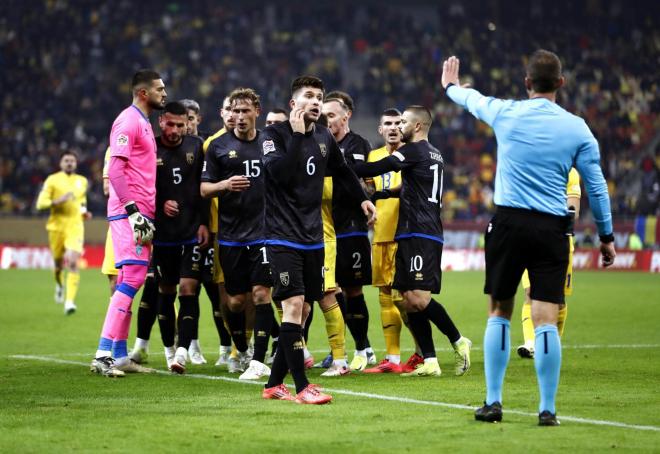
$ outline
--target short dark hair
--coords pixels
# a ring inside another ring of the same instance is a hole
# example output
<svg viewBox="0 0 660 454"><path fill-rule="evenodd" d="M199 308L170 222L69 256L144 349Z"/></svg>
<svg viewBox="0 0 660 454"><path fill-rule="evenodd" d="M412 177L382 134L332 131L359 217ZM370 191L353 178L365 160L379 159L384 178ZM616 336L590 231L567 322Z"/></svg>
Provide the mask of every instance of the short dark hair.
<svg viewBox="0 0 660 454"><path fill-rule="evenodd" d="M323 126L327 128L328 126L328 119L326 114L321 113L317 121L316 120L316 124Z"/></svg>
<svg viewBox="0 0 660 454"><path fill-rule="evenodd" d="M245 100L250 101L255 108L260 109L261 105L259 96L254 89L250 88L245 88L241 87L235 89L230 93L229 98L229 104L232 105L238 100Z"/></svg>
<svg viewBox="0 0 660 454"><path fill-rule="evenodd" d="M354 101L352 97L347 93L339 90L335 90L330 92L326 96L326 101L333 98L337 99L341 99L349 111L352 112L354 109Z"/></svg>
<svg viewBox="0 0 660 454"><path fill-rule="evenodd" d="M78 159L78 155L75 151L71 150L63 150L65 151L61 152L59 159L61 162L61 159L65 156L69 155L73 156L77 161Z"/></svg>
<svg viewBox="0 0 660 454"><path fill-rule="evenodd" d="M269 113L282 114L288 115L287 111L281 108L274 108L269 110Z"/></svg>
<svg viewBox="0 0 660 454"><path fill-rule="evenodd" d="M427 107L419 105L409 105L405 110L411 112L422 120L423 123L427 123L430 128L432 122L433 116L431 112Z"/></svg>
<svg viewBox="0 0 660 454"><path fill-rule="evenodd" d="M155 80L161 79L159 73L151 69L140 69L133 75L132 82L132 89L135 90L141 86L145 85L149 85Z"/></svg>
<svg viewBox="0 0 660 454"><path fill-rule="evenodd" d="M171 101L173 102L168 102L165 106L163 110L163 114L168 113L175 115L187 115L187 110L186 106L182 103L178 101Z"/></svg>
<svg viewBox="0 0 660 454"><path fill-rule="evenodd" d="M179 101L187 110L192 110L197 114L201 113L200 112L200 106L198 102L194 100L190 99L183 99Z"/></svg>
<svg viewBox="0 0 660 454"><path fill-rule="evenodd" d="M538 93L550 93L559 89L562 69L560 59L555 53L543 49L539 49L530 56L527 66L527 77L531 80L533 90Z"/></svg>
<svg viewBox="0 0 660 454"><path fill-rule="evenodd" d="M346 104L341 98L337 97L326 97L324 101L324 103L334 102L338 103L341 107L346 113L350 111L349 107Z"/></svg>
<svg viewBox="0 0 660 454"><path fill-rule="evenodd" d="M293 97L296 92L304 87L309 87L321 89L323 92L324 88L323 81L319 78L315 76L308 75L304 75L296 78L292 81L291 88L291 96Z"/></svg>
<svg viewBox="0 0 660 454"><path fill-rule="evenodd" d="M381 117L386 116L401 116L402 114L398 109L394 108L387 108L382 112Z"/></svg>

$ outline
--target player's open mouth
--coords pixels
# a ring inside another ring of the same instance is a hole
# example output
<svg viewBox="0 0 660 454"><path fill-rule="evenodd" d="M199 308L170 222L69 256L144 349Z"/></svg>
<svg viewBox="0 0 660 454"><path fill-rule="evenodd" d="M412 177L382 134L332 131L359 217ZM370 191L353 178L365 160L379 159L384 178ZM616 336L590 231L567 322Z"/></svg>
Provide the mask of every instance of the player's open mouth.
<svg viewBox="0 0 660 454"><path fill-rule="evenodd" d="M320 109L316 108L313 108L309 110L309 113L319 116L317 115L320 115Z"/></svg>

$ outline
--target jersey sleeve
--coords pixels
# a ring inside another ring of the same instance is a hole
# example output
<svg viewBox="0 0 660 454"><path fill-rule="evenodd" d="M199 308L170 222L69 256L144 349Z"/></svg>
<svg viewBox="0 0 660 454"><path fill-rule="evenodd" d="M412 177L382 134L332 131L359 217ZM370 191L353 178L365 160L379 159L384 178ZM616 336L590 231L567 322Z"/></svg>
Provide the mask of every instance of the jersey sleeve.
<svg viewBox="0 0 660 454"><path fill-rule="evenodd" d="M600 166L600 155L598 143L585 124L586 132L584 139L578 150L575 159L575 166L581 177L583 178L588 195L590 207L592 211L594 220L600 235L608 235L613 233L612 219L610 202L607 185Z"/></svg>
<svg viewBox="0 0 660 454"><path fill-rule="evenodd" d="M366 162L368 159L369 153L371 149L371 144L365 138L359 141L358 145L352 154L352 162Z"/></svg>
<svg viewBox="0 0 660 454"><path fill-rule="evenodd" d="M214 183L220 181L220 165L218 157L219 147L214 141L207 149L201 171L201 182L210 182Z"/></svg>
<svg viewBox="0 0 660 454"><path fill-rule="evenodd" d="M138 132L137 123L131 122L127 116L121 115L123 116L118 117L112 128L110 138L110 145L111 150L110 157L122 157L126 159L130 158L132 150L136 140Z"/></svg>
<svg viewBox="0 0 660 454"><path fill-rule="evenodd" d="M332 173L333 181L343 186L348 193L354 196L357 202L361 203L365 200L369 200L357 176L347 163L335 140L334 139L330 141L330 146L328 158L328 167Z"/></svg>
<svg viewBox="0 0 660 454"><path fill-rule="evenodd" d="M263 163L264 167L275 180L282 184L287 184L292 174L291 169L295 168L297 161L297 157L301 154L302 142L304 135L301 133L293 133L290 138L286 143L275 128L269 127L264 130L264 140L262 144L263 156Z"/></svg>
<svg viewBox="0 0 660 454"><path fill-rule="evenodd" d="M499 113L506 104L511 102L492 97L486 97L476 90L464 88L453 85L446 90L447 95L451 100L465 108L477 118L485 122L492 127Z"/></svg>
<svg viewBox="0 0 660 454"><path fill-rule="evenodd" d="M52 179L49 175L45 181L43 186L38 196L36 204L36 208L39 210L43 210L48 209L52 206L53 188Z"/></svg>

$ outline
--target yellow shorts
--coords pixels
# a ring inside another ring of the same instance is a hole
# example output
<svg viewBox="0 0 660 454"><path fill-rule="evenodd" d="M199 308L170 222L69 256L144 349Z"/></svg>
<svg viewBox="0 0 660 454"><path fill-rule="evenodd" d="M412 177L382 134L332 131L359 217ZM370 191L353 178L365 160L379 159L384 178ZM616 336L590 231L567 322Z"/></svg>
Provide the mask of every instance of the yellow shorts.
<svg viewBox="0 0 660 454"><path fill-rule="evenodd" d="M568 264L565 283L564 292L565 295L568 296L572 295L573 287L573 265L572 263L574 250L574 246L573 237L570 237L569 259ZM529 278L528 271L524 270L521 281L522 285L525 290L530 288L531 284Z"/></svg>
<svg viewBox="0 0 660 454"><path fill-rule="evenodd" d="M393 282L395 269L395 259L397 248L397 242L384 242L382 243L373 243L372 248L372 285L376 287L391 287Z"/></svg>
<svg viewBox="0 0 660 454"><path fill-rule="evenodd" d="M324 254L324 287L326 292L337 288L337 284L335 275L336 263L336 241L325 241Z"/></svg>
<svg viewBox="0 0 660 454"><path fill-rule="evenodd" d="M101 270L102 274L112 276L118 276L119 270L115 268L114 252L111 233L110 229L108 228L105 245L104 257Z"/></svg>
<svg viewBox="0 0 660 454"><path fill-rule="evenodd" d="M71 250L82 254L83 250L84 234L84 229L81 227L75 227L60 231L48 231L49 244L53 258L56 259L62 259L66 250Z"/></svg>
<svg viewBox="0 0 660 454"><path fill-rule="evenodd" d="M213 267L213 282L220 284L224 284L225 281L224 274L219 261L219 247L217 241L215 241L213 246L214 250L213 259L214 260Z"/></svg>

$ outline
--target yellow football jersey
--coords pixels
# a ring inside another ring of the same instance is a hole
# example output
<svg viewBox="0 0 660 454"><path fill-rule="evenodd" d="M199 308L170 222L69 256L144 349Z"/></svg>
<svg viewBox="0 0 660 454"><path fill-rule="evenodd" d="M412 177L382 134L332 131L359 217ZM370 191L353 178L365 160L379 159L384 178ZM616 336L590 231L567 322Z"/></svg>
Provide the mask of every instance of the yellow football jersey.
<svg viewBox="0 0 660 454"><path fill-rule="evenodd" d="M61 231L80 227L83 223L83 219L82 215L86 212L87 202L86 195L88 186L88 182L86 178L77 174L68 175L64 172L58 172L51 175L47 178L39 195L37 201L37 209L41 210L50 209L50 215L46 225L47 231ZM73 194L73 199L54 207L51 202L70 192Z"/></svg>
<svg viewBox="0 0 660 454"><path fill-rule="evenodd" d="M575 168L571 168L568 178L567 189L567 197L581 197L580 177L579 174Z"/></svg>
<svg viewBox="0 0 660 454"><path fill-rule="evenodd" d="M211 201L210 207L209 222L209 228L210 232L214 234L218 232L218 198L214 197ZM203 144L203 152L205 153L213 140L221 136L226 133L226 129L224 127L218 131L214 134L206 139Z"/></svg>
<svg viewBox="0 0 660 454"><path fill-rule="evenodd" d="M373 242L377 243L394 241L398 221L399 205L399 198L390 198L376 201L376 205L378 216L374 228L374 233ZM373 178L376 190L380 191L401 186L402 180L400 172L389 172ZM373 150L369 153L368 162L375 162L389 156L387 149L384 145L383 147Z"/></svg>
<svg viewBox="0 0 660 454"><path fill-rule="evenodd" d="M325 177L324 182L321 208L323 225L324 241L336 241L336 236L332 214L333 184L332 177Z"/></svg>
<svg viewBox="0 0 660 454"><path fill-rule="evenodd" d="M104 162L102 172L102 177L104 178L108 178L108 171L110 159L111 149L112 148L108 147L104 156Z"/></svg>

